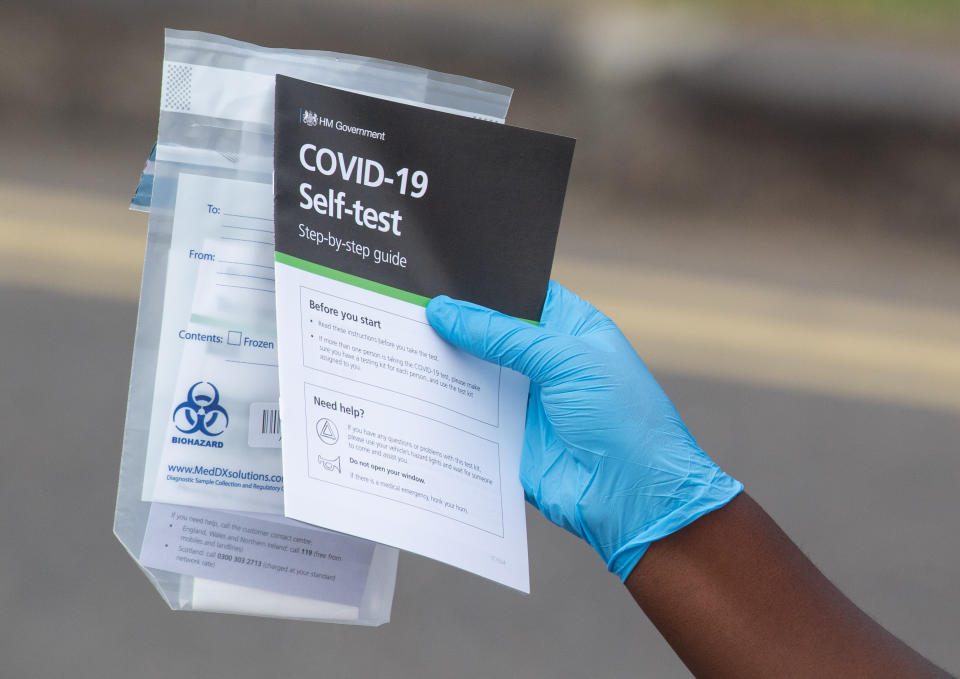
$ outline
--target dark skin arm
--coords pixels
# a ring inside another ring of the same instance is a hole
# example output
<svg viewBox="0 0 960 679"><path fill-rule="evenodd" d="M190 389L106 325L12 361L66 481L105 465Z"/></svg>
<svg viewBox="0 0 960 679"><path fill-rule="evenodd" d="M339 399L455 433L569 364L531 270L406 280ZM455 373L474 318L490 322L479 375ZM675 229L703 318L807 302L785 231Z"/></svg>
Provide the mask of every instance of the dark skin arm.
<svg viewBox="0 0 960 679"><path fill-rule="evenodd" d="M953 678L918 654L866 615L826 579L753 499L742 493L725 506L706 515L677 532L652 544L626 581L628 590L691 672L698 678L783 679L795 677L884 679L909 677L947 679Z"/></svg>
<svg viewBox="0 0 960 679"><path fill-rule="evenodd" d="M828 678L949 677L870 619L831 585L753 500L702 452L664 393L615 324L588 303L556 283L551 283L540 328L468 303L436 298L429 303L426 317L443 338L474 355L524 373L533 381L520 477L526 493L547 518L586 539L620 577L633 568L625 583L635 598L687 666L698 676L775 679L795 677ZM678 531L679 519L698 515L709 512ZM645 554L640 536L652 539Z"/></svg>

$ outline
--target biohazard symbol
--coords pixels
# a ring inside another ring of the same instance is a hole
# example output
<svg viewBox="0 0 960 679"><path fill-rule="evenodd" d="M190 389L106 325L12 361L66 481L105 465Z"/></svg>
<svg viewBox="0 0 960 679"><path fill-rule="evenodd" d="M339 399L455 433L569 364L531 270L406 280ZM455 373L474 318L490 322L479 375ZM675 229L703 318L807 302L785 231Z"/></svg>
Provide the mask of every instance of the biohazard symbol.
<svg viewBox="0 0 960 679"><path fill-rule="evenodd" d="M173 420L177 429L185 434L201 433L207 436L218 436L224 432L229 422L229 417L225 408L219 404L219 393L216 387L210 382L195 382L188 391L186 400L176 407L173 414ZM209 389L197 389L202 385L207 385Z"/></svg>

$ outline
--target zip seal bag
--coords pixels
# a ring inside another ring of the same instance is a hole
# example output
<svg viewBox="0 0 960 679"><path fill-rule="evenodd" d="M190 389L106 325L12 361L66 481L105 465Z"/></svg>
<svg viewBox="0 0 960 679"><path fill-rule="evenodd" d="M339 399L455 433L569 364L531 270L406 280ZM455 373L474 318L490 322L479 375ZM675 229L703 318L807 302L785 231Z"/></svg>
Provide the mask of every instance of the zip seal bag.
<svg viewBox="0 0 960 679"><path fill-rule="evenodd" d="M504 119L512 91L508 88L374 59L329 53L264 48L208 34L167 30L158 136L149 187L142 183L133 207L149 205L150 217L115 517L115 533L172 609L214 611L370 625L388 622L396 576L397 550L283 519L272 271L273 80L278 73L342 89L499 122ZM311 123L334 125L318 112L311 112Z"/></svg>

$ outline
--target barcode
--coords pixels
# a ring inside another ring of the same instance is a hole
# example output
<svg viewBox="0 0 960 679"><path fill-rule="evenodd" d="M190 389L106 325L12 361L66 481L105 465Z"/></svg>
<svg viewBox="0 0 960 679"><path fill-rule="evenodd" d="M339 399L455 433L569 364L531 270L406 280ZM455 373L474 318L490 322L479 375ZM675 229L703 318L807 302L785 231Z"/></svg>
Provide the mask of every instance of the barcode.
<svg viewBox="0 0 960 679"><path fill-rule="evenodd" d="M248 424L248 445L253 448L281 448L281 425L278 402L257 402L250 405Z"/></svg>
<svg viewBox="0 0 960 679"><path fill-rule="evenodd" d="M265 410L262 411L262 416L260 434L280 435L280 428L281 427L279 413L278 409Z"/></svg>

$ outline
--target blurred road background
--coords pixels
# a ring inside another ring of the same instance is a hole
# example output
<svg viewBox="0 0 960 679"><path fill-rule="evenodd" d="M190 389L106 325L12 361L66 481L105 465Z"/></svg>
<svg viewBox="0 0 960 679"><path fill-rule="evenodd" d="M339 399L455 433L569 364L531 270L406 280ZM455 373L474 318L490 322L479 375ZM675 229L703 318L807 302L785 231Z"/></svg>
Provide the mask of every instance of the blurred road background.
<svg viewBox="0 0 960 679"><path fill-rule="evenodd" d="M125 210L156 129L163 26L211 31L262 44L366 54L499 82L517 88L508 122L579 138L553 275L616 319L655 372L705 449L744 484L836 584L885 625L946 669L960 673L960 508L960 142L960 5L950 0L759 2L452 3L300 0L187 2L7 0L0 7L0 458L0 677L412 677L683 677L689 674L588 547L529 512L533 594L528 597L423 558L402 554L392 623L376 630L169 611L110 533L147 218Z"/></svg>

